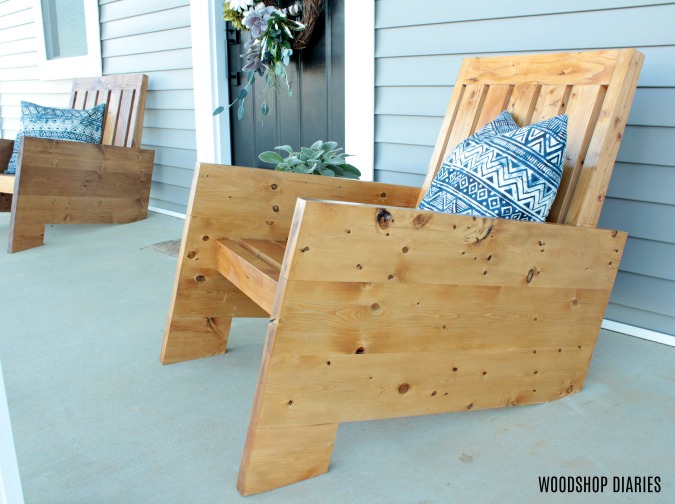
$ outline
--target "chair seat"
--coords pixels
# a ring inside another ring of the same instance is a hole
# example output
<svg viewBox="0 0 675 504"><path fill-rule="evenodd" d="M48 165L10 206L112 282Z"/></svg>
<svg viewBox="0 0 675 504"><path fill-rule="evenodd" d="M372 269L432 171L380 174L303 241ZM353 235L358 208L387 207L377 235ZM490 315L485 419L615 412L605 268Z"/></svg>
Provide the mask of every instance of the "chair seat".
<svg viewBox="0 0 675 504"><path fill-rule="evenodd" d="M6 193L11 194L14 192L15 176L6 174L0 174L0 193Z"/></svg>
<svg viewBox="0 0 675 504"><path fill-rule="evenodd" d="M217 253L217 269L220 273L254 301L268 313L271 313L286 247L286 241L253 240L233 239L222 239L218 241Z"/></svg>

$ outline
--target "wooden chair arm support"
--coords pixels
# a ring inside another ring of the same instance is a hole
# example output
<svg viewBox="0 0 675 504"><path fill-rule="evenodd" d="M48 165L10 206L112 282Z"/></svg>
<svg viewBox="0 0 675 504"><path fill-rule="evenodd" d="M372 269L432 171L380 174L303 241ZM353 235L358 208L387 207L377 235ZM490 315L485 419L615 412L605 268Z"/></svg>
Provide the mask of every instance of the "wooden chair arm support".
<svg viewBox="0 0 675 504"><path fill-rule="evenodd" d="M21 141L17 169L16 212L29 212L43 223L85 222L89 223L130 222L146 216L155 151L149 150L37 138L25 137Z"/></svg>
<svg viewBox="0 0 675 504"><path fill-rule="evenodd" d="M217 238L238 238L274 240L287 240L297 198L310 198L412 207L416 205L419 188L337 178L282 172L272 170L207 164L197 164L188 213L192 218L210 219L213 226L209 236Z"/></svg>
<svg viewBox="0 0 675 504"><path fill-rule="evenodd" d="M281 277L288 279L320 278L325 281L348 282L416 283L433 284L445 282L452 285L471 284L486 286L550 287L611 288L616 274L627 234L623 232L565 225L482 218L432 212L406 208L299 199L288 247L294 247L293 253L286 256Z"/></svg>
<svg viewBox="0 0 675 504"><path fill-rule="evenodd" d="M144 219L147 215L151 179L154 160L154 151L150 150L27 137L22 137L20 146L11 211L8 251L12 253L42 245L45 224L80 223L126 223Z"/></svg>

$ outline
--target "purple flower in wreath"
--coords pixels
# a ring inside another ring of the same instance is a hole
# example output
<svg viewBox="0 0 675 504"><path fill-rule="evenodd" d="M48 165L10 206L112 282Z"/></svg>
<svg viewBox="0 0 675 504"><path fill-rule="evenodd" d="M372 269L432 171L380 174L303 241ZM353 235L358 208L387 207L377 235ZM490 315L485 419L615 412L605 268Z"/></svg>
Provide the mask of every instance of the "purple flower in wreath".
<svg viewBox="0 0 675 504"><path fill-rule="evenodd" d="M251 34L254 39L259 37L267 30L268 22L276 11L275 7L266 6L261 2L256 5L254 9L249 9L245 14L243 21L243 25L250 30Z"/></svg>

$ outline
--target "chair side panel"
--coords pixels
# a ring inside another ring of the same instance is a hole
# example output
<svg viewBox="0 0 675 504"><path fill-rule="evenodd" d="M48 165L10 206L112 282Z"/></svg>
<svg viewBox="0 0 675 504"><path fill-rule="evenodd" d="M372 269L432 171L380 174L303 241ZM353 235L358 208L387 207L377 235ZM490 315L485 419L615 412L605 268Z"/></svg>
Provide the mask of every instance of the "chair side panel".
<svg viewBox="0 0 675 504"><path fill-rule="evenodd" d="M269 356L262 382L259 416L260 427L321 424L546 402L579 391L582 386L625 243L626 234L594 229L438 214L407 209L301 201L285 261L268 337Z"/></svg>
<svg viewBox="0 0 675 504"><path fill-rule="evenodd" d="M16 196L16 211L22 221L40 223L115 223L130 222L145 218L149 197L149 184L152 174L154 152L147 150L129 150L100 145L24 137L20 164L17 175L20 179Z"/></svg>

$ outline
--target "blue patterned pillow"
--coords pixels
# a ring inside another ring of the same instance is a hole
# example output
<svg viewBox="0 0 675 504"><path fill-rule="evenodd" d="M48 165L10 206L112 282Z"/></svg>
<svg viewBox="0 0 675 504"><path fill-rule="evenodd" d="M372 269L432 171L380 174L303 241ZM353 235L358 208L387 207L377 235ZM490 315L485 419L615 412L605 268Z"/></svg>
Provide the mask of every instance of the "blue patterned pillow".
<svg viewBox="0 0 675 504"><path fill-rule="evenodd" d="M19 147L19 140L23 136L85 142L97 144L101 142L105 108L105 104L101 104L86 110L65 109L46 107L23 101L21 101L21 128L16 137L13 150L6 173L15 174Z"/></svg>
<svg viewBox="0 0 675 504"><path fill-rule="evenodd" d="M505 133L518 129L519 127L509 112L505 110L494 120L484 126L470 137L463 142L474 140L483 140L489 136Z"/></svg>
<svg viewBox="0 0 675 504"><path fill-rule="evenodd" d="M419 206L420 209L486 217L492 217L541 222L545 221L555 198L561 178L567 137L567 116L563 115L521 128L509 124L502 113L496 121L497 125L491 123L464 141L452 151L437 173L430 187Z"/></svg>

